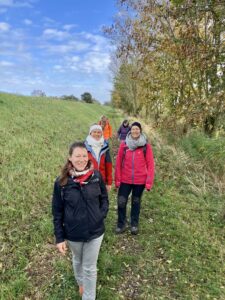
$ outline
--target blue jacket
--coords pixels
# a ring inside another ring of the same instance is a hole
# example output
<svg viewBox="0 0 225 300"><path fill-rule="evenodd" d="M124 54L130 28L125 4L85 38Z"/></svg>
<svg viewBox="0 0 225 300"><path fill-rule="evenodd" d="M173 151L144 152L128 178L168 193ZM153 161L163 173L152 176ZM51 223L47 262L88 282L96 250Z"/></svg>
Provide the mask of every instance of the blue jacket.
<svg viewBox="0 0 225 300"><path fill-rule="evenodd" d="M117 132L118 134L119 139L122 141L126 139L127 134L130 130L131 129L130 126L126 126L126 127L122 124L119 128Z"/></svg>

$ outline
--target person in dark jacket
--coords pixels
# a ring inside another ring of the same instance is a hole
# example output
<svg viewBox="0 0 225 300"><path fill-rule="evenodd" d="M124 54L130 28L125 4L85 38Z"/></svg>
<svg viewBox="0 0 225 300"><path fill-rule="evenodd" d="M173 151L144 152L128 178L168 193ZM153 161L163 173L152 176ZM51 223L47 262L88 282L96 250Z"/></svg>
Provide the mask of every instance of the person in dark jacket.
<svg viewBox="0 0 225 300"><path fill-rule="evenodd" d="M138 234L139 217L141 204L141 199L144 189L149 191L152 187L154 178L154 161L152 149L145 136L142 132L142 128L140 122L134 122L131 126L131 131L127 134L125 142L121 143L117 154L115 172L115 184L118 189L118 219L116 233L123 233L126 229L126 208L129 195L132 191L131 204L131 214L130 218L131 234Z"/></svg>
<svg viewBox="0 0 225 300"><path fill-rule="evenodd" d="M97 124L93 124L90 128L89 130L89 134L86 139L85 142L86 147L88 151L88 155L90 160L92 161L94 168L94 169L99 170L101 174L106 185L106 186L108 193L111 189L112 183L112 164L108 142L104 139L103 134L103 132L101 126Z"/></svg>
<svg viewBox="0 0 225 300"><path fill-rule="evenodd" d="M125 140L127 135L130 130L131 127L129 126L129 122L128 120L124 120L119 128L117 132L117 135L120 141L124 141Z"/></svg>
<svg viewBox="0 0 225 300"><path fill-rule="evenodd" d="M84 143L80 142L75 142L70 147L69 152L69 156L62 170L61 175L55 180L52 203L52 211L53 215L54 231L56 239L56 245L60 253L65 255L68 244L72 252L72 258L74 271L76 280L79 286L79 290L83 300L95 300L96 294L96 290L97 270L96 266L99 252L105 230L104 223L108 210L108 195L105 184L99 171L94 170Z"/></svg>

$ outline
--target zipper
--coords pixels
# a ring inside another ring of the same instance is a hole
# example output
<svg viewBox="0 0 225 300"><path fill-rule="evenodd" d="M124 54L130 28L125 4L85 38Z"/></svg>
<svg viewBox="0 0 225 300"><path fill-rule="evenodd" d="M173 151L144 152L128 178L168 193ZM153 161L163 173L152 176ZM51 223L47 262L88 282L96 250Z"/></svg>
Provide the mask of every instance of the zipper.
<svg viewBox="0 0 225 300"><path fill-rule="evenodd" d="M80 186L82 197L85 203L86 207L87 221L88 236L87 241L89 240L89 225L90 221L89 223L88 208L88 204L84 194L85 192L83 187L81 186Z"/></svg>

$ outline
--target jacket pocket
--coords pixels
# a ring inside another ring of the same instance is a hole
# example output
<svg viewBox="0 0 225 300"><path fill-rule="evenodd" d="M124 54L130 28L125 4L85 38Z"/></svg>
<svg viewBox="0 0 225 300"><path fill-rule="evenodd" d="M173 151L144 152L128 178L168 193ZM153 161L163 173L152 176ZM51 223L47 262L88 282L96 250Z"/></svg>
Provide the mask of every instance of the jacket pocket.
<svg viewBox="0 0 225 300"><path fill-rule="evenodd" d="M92 183L94 184L90 184L87 188L88 196L89 199L99 199L99 197L101 194L101 192L100 187L98 183Z"/></svg>

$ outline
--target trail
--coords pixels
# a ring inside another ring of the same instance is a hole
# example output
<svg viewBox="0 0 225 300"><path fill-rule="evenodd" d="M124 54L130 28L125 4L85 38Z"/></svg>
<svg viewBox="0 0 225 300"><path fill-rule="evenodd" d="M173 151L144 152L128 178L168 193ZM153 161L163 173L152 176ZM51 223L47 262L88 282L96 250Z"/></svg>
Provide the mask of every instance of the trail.
<svg viewBox="0 0 225 300"><path fill-rule="evenodd" d="M213 195L223 192L220 184L215 182L214 175L207 170L202 162L194 162L186 153L172 145L168 145L164 139L149 125L143 125L149 141L153 145L156 167L156 178L152 192L143 194L140 225L140 233L136 236L131 235L129 230L120 235L115 235L114 231L116 223L116 193L114 189L110 194L110 210L106 222L107 229L100 254L97 300L123 300L194 299L203 299L207 293L209 299L225 299L225 294L223 289L225 272L223 268L224 252L224 233L222 222L219 218L219 209L222 204L222 197L213 199ZM53 299L66 300L79 299L74 281L70 255L62 258L56 251L52 235L36 252L35 248L31 253L32 259L26 271L31 280L34 289L26 295L27 299L42 300L51 293ZM119 143L115 135L110 143L112 160L114 165ZM115 130L118 124L115 117L109 118ZM53 294L56 286L57 292Z"/></svg>

